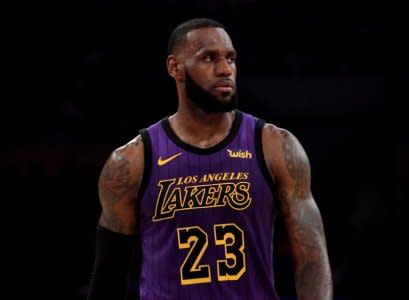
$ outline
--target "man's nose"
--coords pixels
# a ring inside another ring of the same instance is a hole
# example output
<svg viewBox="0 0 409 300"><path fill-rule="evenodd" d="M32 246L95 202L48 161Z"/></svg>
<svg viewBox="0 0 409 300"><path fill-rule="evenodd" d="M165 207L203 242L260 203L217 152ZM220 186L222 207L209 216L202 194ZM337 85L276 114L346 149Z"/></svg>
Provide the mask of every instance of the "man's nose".
<svg viewBox="0 0 409 300"><path fill-rule="evenodd" d="M216 75L219 76L226 76L226 77L231 75L233 71L233 65L226 59L222 59L218 61L216 67Z"/></svg>

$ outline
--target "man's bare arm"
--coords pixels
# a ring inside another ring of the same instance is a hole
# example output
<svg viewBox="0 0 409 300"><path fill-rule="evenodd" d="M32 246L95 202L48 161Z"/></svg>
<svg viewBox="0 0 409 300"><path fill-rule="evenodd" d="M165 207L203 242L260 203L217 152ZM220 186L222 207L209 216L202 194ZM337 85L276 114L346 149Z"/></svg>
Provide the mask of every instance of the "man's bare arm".
<svg viewBox="0 0 409 300"><path fill-rule="evenodd" d="M122 300L126 298L127 292L127 278L132 254L136 241L135 235L138 229L137 210L136 199L143 173L143 147L141 137L139 136L125 145L115 150L110 156L104 166L99 178L98 189L102 211L96 234L96 249L94 267L91 279L87 300L107 300L115 299Z"/></svg>
<svg viewBox="0 0 409 300"><path fill-rule="evenodd" d="M277 185L277 192L281 209L281 213L287 232L295 267L295 281L298 300L329 300L333 298L333 291L331 271L327 251L324 230L320 212L312 195L310 187L311 177L310 164L303 148L296 138L290 132L268 125L262 138L267 140L265 151L266 156L273 155L272 159L266 159L274 180ZM268 139L272 141L269 146Z"/></svg>
<svg viewBox="0 0 409 300"><path fill-rule="evenodd" d="M143 148L141 136L139 136L127 144L115 150L108 159L100 175L98 183L98 189L100 201L102 209L99 225L111 231L129 235L137 233L137 223L136 198L141 181L143 169Z"/></svg>

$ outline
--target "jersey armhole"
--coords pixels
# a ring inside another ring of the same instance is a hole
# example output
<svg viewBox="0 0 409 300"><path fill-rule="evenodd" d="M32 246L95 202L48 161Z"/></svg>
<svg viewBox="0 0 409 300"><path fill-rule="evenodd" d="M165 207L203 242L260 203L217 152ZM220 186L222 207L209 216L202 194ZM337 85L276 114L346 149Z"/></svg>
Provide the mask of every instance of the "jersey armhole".
<svg viewBox="0 0 409 300"><path fill-rule="evenodd" d="M142 178L141 185L139 189L137 199L140 204L140 200L145 192L148 184L152 167L152 146L150 136L148 130L145 128L138 131L141 136L143 141L144 151L144 168Z"/></svg>
<svg viewBox="0 0 409 300"><path fill-rule="evenodd" d="M275 193L274 184L274 183L268 170L268 169L263 152L262 141L262 131L264 127L265 123L265 121L261 119L258 119L256 123L255 130L254 139L255 137L254 143L255 145L256 155L259 167L270 189L273 194Z"/></svg>

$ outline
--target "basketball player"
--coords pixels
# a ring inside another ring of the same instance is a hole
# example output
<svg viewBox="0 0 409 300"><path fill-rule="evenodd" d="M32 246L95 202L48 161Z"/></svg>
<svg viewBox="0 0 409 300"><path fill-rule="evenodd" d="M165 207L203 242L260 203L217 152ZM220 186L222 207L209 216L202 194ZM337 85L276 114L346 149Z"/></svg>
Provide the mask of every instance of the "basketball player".
<svg viewBox="0 0 409 300"><path fill-rule="evenodd" d="M231 40L221 24L211 19L192 19L178 26L170 36L167 69L175 81L178 95L178 107L176 113L141 131L137 137L111 154L101 173L99 181L99 193L102 212L97 229L96 259L88 299L125 299L127 275L134 241L139 238L142 251L139 293L141 299L279 299L275 286L275 275L273 271L273 237L276 217L279 213L283 219L294 262L294 275L298 300L332 300L332 280L321 215L310 191L310 166L307 156L298 140L289 132L238 110L236 91L236 53Z"/></svg>

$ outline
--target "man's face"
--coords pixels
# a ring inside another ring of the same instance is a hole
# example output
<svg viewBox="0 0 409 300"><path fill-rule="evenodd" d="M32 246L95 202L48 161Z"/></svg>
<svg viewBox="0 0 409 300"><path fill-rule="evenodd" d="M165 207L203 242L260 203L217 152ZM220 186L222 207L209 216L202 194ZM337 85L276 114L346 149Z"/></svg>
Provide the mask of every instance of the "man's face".
<svg viewBox="0 0 409 300"><path fill-rule="evenodd" d="M185 70L185 87L186 95L189 100L200 108L209 113L216 112L225 112L230 111L236 108L238 103L238 99L236 91L236 67L235 63L236 53L229 37L223 29L217 28L204 28L191 31L188 33L186 45L187 49L186 53Z"/></svg>

